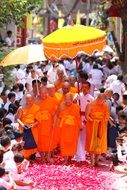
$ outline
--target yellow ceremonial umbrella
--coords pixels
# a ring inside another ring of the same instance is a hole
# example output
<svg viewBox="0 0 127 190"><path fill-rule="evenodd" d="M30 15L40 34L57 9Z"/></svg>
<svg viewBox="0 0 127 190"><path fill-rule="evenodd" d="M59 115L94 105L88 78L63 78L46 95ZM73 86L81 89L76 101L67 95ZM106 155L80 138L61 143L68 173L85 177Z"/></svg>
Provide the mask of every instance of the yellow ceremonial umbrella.
<svg viewBox="0 0 127 190"><path fill-rule="evenodd" d="M57 30L54 32L45 37L42 41L44 48L44 52L46 57L51 60L56 60L66 58L75 58L78 53L79 52L83 52L88 55L92 55L95 51L102 51L106 44L106 34L104 31L97 29L93 27L80 25L72 25L74 26L69 25Z"/></svg>
<svg viewBox="0 0 127 190"><path fill-rule="evenodd" d="M43 47L43 45L37 44L33 44L25 46L15 49L16 50L14 50L10 53L1 61L0 65L5 66L20 64L28 64L33 63L39 61L45 61L47 60L44 54Z"/></svg>

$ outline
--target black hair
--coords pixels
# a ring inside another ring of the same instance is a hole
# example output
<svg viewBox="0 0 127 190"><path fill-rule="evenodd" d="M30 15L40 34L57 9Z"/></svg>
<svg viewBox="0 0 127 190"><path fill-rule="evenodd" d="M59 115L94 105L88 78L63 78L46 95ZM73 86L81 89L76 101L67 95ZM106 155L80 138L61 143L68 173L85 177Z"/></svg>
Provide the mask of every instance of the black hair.
<svg viewBox="0 0 127 190"><path fill-rule="evenodd" d="M0 127L0 139L2 137L5 131L3 127Z"/></svg>
<svg viewBox="0 0 127 190"><path fill-rule="evenodd" d="M5 131L12 130L14 128L10 125L5 125Z"/></svg>
<svg viewBox="0 0 127 190"><path fill-rule="evenodd" d="M119 115L119 119L126 120L127 120L127 117L125 113L123 113Z"/></svg>
<svg viewBox="0 0 127 190"><path fill-rule="evenodd" d="M46 82L46 84L48 80L46 76L44 76L41 78L41 82Z"/></svg>
<svg viewBox="0 0 127 190"><path fill-rule="evenodd" d="M86 84L90 87L91 87L91 83L87 81L82 82L82 85L85 84Z"/></svg>
<svg viewBox="0 0 127 190"><path fill-rule="evenodd" d="M20 106L20 101L22 100L16 100L15 103L16 108L17 106L17 111Z"/></svg>
<svg viewBox="0 0 127 190"><path fill-rule="evenodd" d="M7 114L7 110L4 108L2 108L4 112L4 116L5 115Z"/></svg>
<svg viewBox="0 0 127 190"><path fill-rule="evenodd" d="M2 108L0 108L0 121L2 121L4 117L4 113L5 115L4 110L3 108Z"/></svg>
<svg viewBox="0 0 127 190"><path fill-rule="evenodd" d="M22 83L18 83L19 91L20 92L22 92L24 89L24 85Z"/></svg>
<svg viewBox="0 0 127 190"><path fill-rule="evenodd" d="M104 93L105 92L105 88L103 87L99 89L100 93Z"/></svg>
<svg viewBox="0 0 127 190"><path fill-rule="evenodd" d="M16 139L15 138L14 134L14 130L13 129L9 129L6 131L6 135L12 140Z"/></svg>
<svg viewBox="0 0 127 190"><path fill-rule="evenodd" d="M11 32L13 31L9 30L7 31L7 35L9 35L13 33Z"/></svg>
<svg viewBox="0 0 127 190"><path fill-rule="evenodd" d="M121 106L117 106L116 109L116 113L117 113L122 110L123 110L123 107Z"/></svg>
<svg viewBox="0 0 127 190"><path fill-rule="evenodd" d="M10 113L15 114L17 111L18 107L14 104L10 104L9 106L8 113Z"/></svg>
<svg viewBox="0 0 127 190"><path fill-rule="evenodd" d="M3 127L5 127L5 125L11 125L12 121L8 118L4 118L3 121Z"/></svg>
<svg viewBox="0 0 127 190"><path fill-rule="evenodd" d="M115 95L116 96L119 98L121 96L117 93L114 93L113 96Z"/></svg>
<svg viewBox="0 0 127 190"><path fill-rule="evenodd" d="M63 60L61 59L56 62L63 64Z"/></svg>
<svg viewBox="0 0 127 190"><path fill-rule="evenodd" d="M2 150L0 150L0 165L3 161L3 159L4 151Z"/></svg>
<svg viewBox="0 0 127 190"><path fill-rule="evenodd" d="M9 101L12 97L16 97L15 93L11 92L8 94L8 97Z"/></svg>
<svg viewBox="0 0 127 190"><path fill-rule="evenodd" d="M123 75L118 75L117 80L118 78L118 80L123 82Z"/></svg>
<svg viewBox="0 0 127 190"><path fill-rule="evenodd" d="M5 187L0 185L0 190L7 190L7 188L5 188Z"/></svg>
<svg viewBox="0 0 127 190"><path fill-rule="evenodd" d="M14 160L16 163L20 163L24 160L24 156L22 154L18 153L14 155Z"/></svg>
<svg viewBox="0 0 127 190"><path fill-rule="evenodd" d="M14 86L13 84L12 91L16 91L15 90L19 89L18 84L15 84Z"/></svg>
<svg viewBox="0 0 127 190"><path fill-rule="evenodd" d="M3 136L1 139L1 145L4 147L10 144L11 142L10 138L7 136Z"/></svg>
<svg viewBox="0 0 127 190"><path fill-rule="evenodd" d="M124 100L127 100L127 94L124 94L123 97Z"/></svg>
<svg viewBox="0 0 127 190"><path fill-rule="evenodd" d="M33 80L32 82L32 86L37 83L40 84L41 84L40 80Z"/></svg>
<svg viewBox="0 0 127 190"><path fill-rule="evenodd" d="M114 66L110 61L107 65L110 70L113 69Z"/></svg>
<svg viewBox="0 0 127 190"><path fill-rule="evenodd" d="M16 65L16 67L14 68L20 69L20 65Z"/></svg>
<svg viewBox="0 0 127 190"><path fill-rule="evenodd" d="M93 69L98 69L98 65L96 64L94 64L93 67Z"/></svg>
<svg viewBox="0 0 127 190"><path fill-rule="evenodd" d="M20 130L15 130L14 133L15 139L17 139L21 137L23 137L23 132L19 131Z"/></svg>
<svg viewBox="0 0 127 190"><path fill-rule="evenodd" d="M33 66L32 65L28 65L26 69L33 69Z"/></svg>
<svg viewBox="0 0 127 190"><path fill-rule="evenodd" d="M80 72L79 75L79 77L83 79L88 80L88 74L87 73L83 71L84 72Z"/></svg>
<svg viewBox="0 0 127 190"><path fill-rule="evenodd" d="M0 166L0 177L3 177L6 173L4 167Z"/></svg>

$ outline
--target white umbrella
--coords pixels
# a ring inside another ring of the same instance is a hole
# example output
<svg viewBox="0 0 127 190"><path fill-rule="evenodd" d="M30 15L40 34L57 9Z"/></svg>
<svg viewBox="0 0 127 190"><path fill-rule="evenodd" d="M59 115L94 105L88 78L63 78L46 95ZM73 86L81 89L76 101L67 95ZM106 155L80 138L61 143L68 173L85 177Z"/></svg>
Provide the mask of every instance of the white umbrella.
<svg viewBox="0 0 127 190"><path fill-rule="evenodd" d="M113 53L114 52L112 48L108 45L107 44L103 50L103 52Z"/></svg>
<svg viewBox="0 0 127 190"><path fill-rule="evenodd" d="M45 61L47 60L44 54L43 47L43 45L39 45L31 44L33 45L29 45L18 48L14 50L10 53L1 61L0 65L5 66L21 64L28 64L33 63L39 61Z"/></svg>

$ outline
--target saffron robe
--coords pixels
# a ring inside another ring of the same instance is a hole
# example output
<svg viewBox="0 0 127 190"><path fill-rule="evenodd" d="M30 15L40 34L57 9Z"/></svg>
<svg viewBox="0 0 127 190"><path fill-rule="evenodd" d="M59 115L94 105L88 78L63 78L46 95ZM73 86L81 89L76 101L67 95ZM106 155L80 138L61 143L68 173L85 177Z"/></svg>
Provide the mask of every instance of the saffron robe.
<svg viewBox="0 0 127 190"><path fill-rule="evenodd" d="M36 116L36 118L39 122L38 131L38 151L41 152L48 152L53 150L54 148L54 131L52 127L53 119L54 115L56 111L57 107L56 101L54 101L54 97L52 97L48 96L46 99L41 102L40 103L40 109Z"/></svg>
<svg viewBox="0 0 127 190"><path fill-rule="evenodd" d="M92 120L93 121L87 121L86 124L86 151L91 152L89 153L97 154L106 153L107 149L107 122L109 118L109 111L108 107L106 103L101 104L93 103L95 104L91 104L91 109L90 116Z"/></svg>
<svg viewBox="0 0 127 190"><path fill-rule="evenodd" d="M78 93L78 88L73 86L71 86L70 90L70 94L71 93L73 94Z"/></svg>
<svg viewBox="0 0 127 190"><path fill-rule="evenodd" d="M33 104L30 108L26 109L28 108L24 108L23 107L22 112L21 118L20 118L23 123L28 127L32 124L34 124L36 121L36 115L39 109L39 106L35 104ZM25 148L22 152L25 158L27 158L31 155L37 152L37 148L31 148L33 149L29 149L25 150ZM34 126L36 127L31 128L32 133L35 141L37 145L38 143L38 126ZM20 129L23 130L23 129L24 128Z"/></svg>
<svg viewBox="0 0 127 190"><path fill-rule="evenodd" d="M79 106L73 103L69 106L66 106L64 109L59 112L58 118L56 126L59 130L57 130L57 134L60 138L59 140L61 152L62 157L63 156L74 156L74 153L75 155L77 149L77 145L79 133L79 131L81 127L80 110Z"/></svg>

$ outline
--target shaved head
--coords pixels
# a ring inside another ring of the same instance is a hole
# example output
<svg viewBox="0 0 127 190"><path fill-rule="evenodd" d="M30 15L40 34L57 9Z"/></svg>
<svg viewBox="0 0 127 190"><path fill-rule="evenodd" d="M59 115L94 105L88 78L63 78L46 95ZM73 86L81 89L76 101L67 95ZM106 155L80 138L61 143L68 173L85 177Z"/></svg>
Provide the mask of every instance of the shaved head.
<svg viewBox="0 0 127 190"><path fill-rule="evenodd" d="M62 86L63 93L64 95L68 93L70 90L70 83L68 82L64 82Z"/></svg>
<svg viewBox="0 0 127 190"><path fill-rule="evenodd" d="M48 95L48 91L46 87L42 87L41 90L41 99L46 99Z"/></svg>

